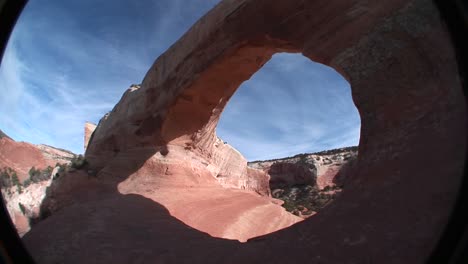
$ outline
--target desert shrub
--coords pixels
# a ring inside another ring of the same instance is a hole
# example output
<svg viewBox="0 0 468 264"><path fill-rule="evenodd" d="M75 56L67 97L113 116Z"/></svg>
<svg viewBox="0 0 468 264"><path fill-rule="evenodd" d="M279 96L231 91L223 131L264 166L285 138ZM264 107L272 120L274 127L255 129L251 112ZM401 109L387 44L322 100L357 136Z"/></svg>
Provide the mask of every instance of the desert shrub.
<svg viewBox="0 0 468 264"><path fill-rule="evenodd" d="M24 205L22 203L18 203L18 205L23 215L27 214L26 213L26 210Z"/></svg>
<svg viewBox="0 0 468 264"><path fill-rule="evenodd" d="M18 177L16 173L17 172L13 172L12 177L11 175L12 183L13 185L17 186L18 193L22 194L22 187Z"/></svg>
<svg viewBox="0 0 468 264"><path fill-rule="evenodd" d="M82 156L84 155L77 155L79 156L75 156L71 161L70 167L78 170L86 167L88 163L84 157Z"/></svg>
<svg viewBox="0 0 468 264"><path fill-rule="evenodd" d="M283 206L287 211L300 216L299 211L304 212L314 211L317 212L325 206L331 201L336 198L334 194L327 194L324 192L337 189L341 189L334 186L326 186L321 192L316 186L308 185L296 185L282 189L281 195L278 191L281 189L273 189L272 196L276 198L284 201ZM308 215L304 214L300 213L303 215Z"/></svg>
<svg viewBox="0 0 468 264"><path fill-rule="evenodd" d="M57 167L59 168L57 173L60 174L64 172L67 166L68 165L64 164L57 163L56 166ZM56 176L55 174L54 176Z"/></svg>
<svg viewBox="0 0 468 264"><path fill-rule="evenodd" d="M292 201L285 199L283 204L282 206L289 212L291 212L295 210L296 208L296 206L293 201Z"/></svg>
<svg viewBox="0 0 468 264"><path fill-rule="evenodd" d="M29 171L29 176L30 181L36 183L42 181L44 181L50 179L53 168L50 166L41 171L42 170L37 169L33 166Z"/></svg>
<svg viewBox="0 0 468 264"><path fill-rule="evenodd" d="M30 181L35 182L37 182L40 174L40 170L35 168L33 165L29 171L29 173L28 171Z"/></svg>
<svg viewBox="0 0 468 264"><path fill-rule="evenodd" d="M22 185L24 186L22 187L29 187L27 186L31 185L32 182L30 178L29 178L25 180Z"/></svg>
<svg viewBox="0 0 468 264"><path fill-rule="evenodd" d="M8 168L3 168L5 169L0 170L0 185L3 187L8 188L12 186L14 186L13 185L10 172L9 172Z"/></svg>

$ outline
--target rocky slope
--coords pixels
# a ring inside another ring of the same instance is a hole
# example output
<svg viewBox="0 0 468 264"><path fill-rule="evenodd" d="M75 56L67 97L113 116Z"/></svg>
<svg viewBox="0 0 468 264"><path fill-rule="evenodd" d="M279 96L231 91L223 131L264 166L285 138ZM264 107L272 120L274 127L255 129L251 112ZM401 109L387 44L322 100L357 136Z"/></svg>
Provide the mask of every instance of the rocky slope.
<svg viewBox="0 0 468 264"><path fill-rule="evenodd" d="M77 155L70 151L50 146L49 145L39 144L40 145L35 145L42 153L46 160L49 160L57 162L55 163L65 164L69 163L72 159L76 157Z"/></svg>
<svg viewBox="0 0 468 264"><path fill-rule="evenodd" d="M216 154L210 159L202 159L187 148L173 146L169 147L165 156L159 154L148 158L141 168L133 172L128 171L135 164L131 161L141 159L141 151L134 151L126 155L122 155L109 166L100 171L98 175L90 174L86 167L77 171L71 168L57 176L58 166L50 175L39 182L11 186L2 190L10 214L21 236L28 232L33 224L37 224L55 213L78 204L94 203L115 186L117 180L124 175L129 175L128 179L119 183L117 189L120 194L136 194L149 199L167 208L171 215L190 226L216 237L239 240L244 242L253 237L273 232L287 227L302 220L286 211L279 205L277 200L270 198L269 177L265 172L247 167L247 162L241 154L219 138L215 143ZM37 146L46 158L70 162L75 157L74 153L44 145ZM91 134L85 134L85 143Z"/></svg>
<svg viewBox="0 0 468 264"><path fill-rule="evenodd" d="M332 202L342 190L346 179L350 177L356 165L358 147L348 147L344 148L335 149L309 154L301 154L286 158L263 161L248 162L249 167L262 171L270 178L269 185L273 197L283 201L282 206L288 211L303 218L307 218L315 214L324 207Z"/></svg>
<svg viewBox="0 0 468 264"><path fill-rule="evenodd" d="M26 142L17 142L8 137L2 137L0 140L0 168L12 168L17 174L20 182L24 182L29 176L29 170L33 167L41 170L45 169L49 166L54 167L58 163L69 163L71 159L77 155L69 151L45 145L36 145Z"/></svg>
<svg viewBox="0 0 468 264"><path fill-rule="evenodd" d="M20 236L22 236L30 230L31 226L31 220L39 217L40 215L42 203L46 196L46 191L52 181L52 177L49 178L51 179L30 184L28 187L21 188L21 192L16 186L1 189L5 204L11 219L17 230Z"/></svg>
<svg viewBox="0 0 468 264"><path fill-rule="evenodd" d="M46 196L46 190L50 185L53 177L57 172L59 168L55 168L57 163L64 164L68 164L77 156L69 151L45 145L36 145L25 142L17 142L2 133L3 135L0 139L0 169L1 175L0 184L2 195L11 218L21 236L30 230L30 220L38 217L40 213L40 208L42 203ZM17 176L17 182L14 181Z"/></svg>
<svg viewBox="0 0 468 264"><path fill-rule="evenodd" d="M146 158L146 161L135 169L135 162L151 153L151 149L140 149L131 151L115 159L95 176L91 176L82 170L67 172L54 181L47 192L47 196L41 206L43 219L32 231L46 223L49 216L55 217L56 213L67 214L69 208L85 206L93 206L106 198L108 206L119 208L120 196L135 195L146 198L156 204L164 206L171 216L191 227L215 237L237 240L244 242L251 238L273 232L287 227L303 220L289 213L279 205L278 200L269 197L268 181L266 181L265 191L257 191L249 190L243 187L249 185L249 175L267 177L262 172L251 169L243 176L246 180L240 188L235 185L220 182L209 168L201 161L182 148L171 147L168 154L164 156L157 154Z"/></svg>

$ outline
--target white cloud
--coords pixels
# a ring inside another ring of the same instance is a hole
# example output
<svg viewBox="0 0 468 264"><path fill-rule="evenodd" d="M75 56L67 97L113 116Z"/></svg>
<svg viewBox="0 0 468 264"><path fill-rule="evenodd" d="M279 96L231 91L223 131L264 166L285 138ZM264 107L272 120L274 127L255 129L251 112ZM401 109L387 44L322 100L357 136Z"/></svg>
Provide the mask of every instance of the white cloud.
<svg viewBox="0 0 468 264"><path fill-rule="evenodd" d="M108 1L99 0L70 2L50 0L51 1L31 1L26 7L15 28L0 69L0 86L2 90L2 96L0 100L0 128L16 140L48 144L68 149L78 153L82 152L84 121L98 122L100 118L116 104L130 84L140 82L155 59L171 45L202 15L218 1L212 0L201 3L197 1L188 2L179 0L114 1L112 6L108 6Z"/></svg>
<svg viewBox="0 0 468 264"><path fill-rule="evenodd" d="M110 111L130 84L140 82L154 60L180 37L192 24L218 1L212 0L201 3L196 1L117 1L113 7L119 16L112 13L103 14L98 10L76 10L76 5L107 6L107 1L91 1L67 2L57 1L54 5L43 2L31 2L20 19L5 54L0 70L0 87L2 91L0 102L0 129L17 140L48 144L82 153L83 139L83 126L85 121L97 122L105 112ZM299 54L278 54L238 90L226 107L217 130L220 136L238 149L250 160L280 157L341 146L357 144L360 126L359 116L351 101L349 85L332 70L322 67Z"/></svg>

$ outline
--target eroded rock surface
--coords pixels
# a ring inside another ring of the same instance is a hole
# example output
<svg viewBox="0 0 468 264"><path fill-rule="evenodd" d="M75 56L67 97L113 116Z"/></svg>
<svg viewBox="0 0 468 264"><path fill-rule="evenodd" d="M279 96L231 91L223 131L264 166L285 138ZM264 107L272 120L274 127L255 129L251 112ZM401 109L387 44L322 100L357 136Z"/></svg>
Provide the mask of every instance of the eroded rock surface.
<svg viewBox="0 0 468 264"><path fill-rule="evenodd" d="M21 189L21 193L16 186L8 188L2 188L1 190L5 203L7 209L11 219L17 230L20 236L22 236L30 230L31 226L30 220L39 217L42 203L46 195L46 190L51 185L52 177L50 180L33 183L26 187Z"/></svg>
<svg viewBox="0 0 468 264"><path fill-rule="evenodd" d="M46 190L50 185L52 181L52 175L56 175L58 168L53 170L57 163L64 164L68 164L76 155L69 151L45 145L36 145L25 142L17 142L2 133L0 140L0 170L3 172L12 172L7 175L2 173L1 177L8 177L9 179L1 179L0 186L7 210L13 222L21 236L30 230L30 219L35 218L39 216L41 204L46 195ZM47 175L36 175L32 181L30 171L33 167L38 174L42 174L46 173ZM13 174L17 176L18 180L17 185L12 179ZM8 186L2 186L2 182L8 182Z"/></svg>
<svg viewBox="0 0 468 264"><path fill-rule="evenodd" d="M86 149L94 131L96 129L97 125L90 122L86 122L84 128L84 151L86 151Z"/></svg>
<svg viewBox="0 0 468 264"><path fill-rule="evenodd" d="M355 163L357 156L357 147L344 148L331 150L309 154L302 154L287 158L278 159L263 161L248 162L249 167L261 170L270 176L270 190L282 187L297 185L316 185L320 190L327 186L342 185L339 173L343 166L353 166L349 163ZM346 175L341 175L342 180L346 179ZM338 175L338 179L334 178ZM341 172L344 174L345 170Z"/></svg>
<svg viewBox="0 0 468 264"><path fill-rule="evenodd" d="M33 167L41 170L46 168L49 166L54 167L58 163L68 163L76 155L71 152L66 150L60 149L45 145L36 145L26 142L17 142L8 137L2 137L0 140L0 168L12 168L17 174L20 182L23 182L29 178L29 170Z"/></svg>

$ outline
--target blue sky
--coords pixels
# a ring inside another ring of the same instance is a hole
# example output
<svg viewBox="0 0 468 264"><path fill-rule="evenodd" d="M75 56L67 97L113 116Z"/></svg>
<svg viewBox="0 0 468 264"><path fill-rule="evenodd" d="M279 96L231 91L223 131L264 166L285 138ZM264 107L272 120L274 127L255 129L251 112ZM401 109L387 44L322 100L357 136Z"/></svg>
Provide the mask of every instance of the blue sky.
<svg viewBox="0 0 468 264"><path fill-rule="evenodd" d="M97 123L102 116L113 108L130 84L139 83L155 59L179 38L199 18L215 5L219 0L188 1L178 0L113 0L111 7L108 0L89 0L73 1L51 0L30 0L19 20L11 37L0 68L0 129L17 141L25 141L37 144L43 143L70 150L76 153L83 153L83 128L85 120ZM239 88L224 111L217 129L218 135L245 155L249 160L274 158L344 146L357 145L359 140L360 121L358 113L352 102L348 83L331 68L315 63L298 54L277 54L256 74Z"/></svg>

